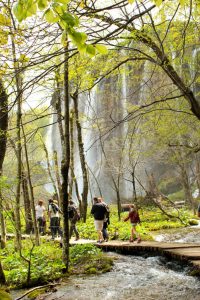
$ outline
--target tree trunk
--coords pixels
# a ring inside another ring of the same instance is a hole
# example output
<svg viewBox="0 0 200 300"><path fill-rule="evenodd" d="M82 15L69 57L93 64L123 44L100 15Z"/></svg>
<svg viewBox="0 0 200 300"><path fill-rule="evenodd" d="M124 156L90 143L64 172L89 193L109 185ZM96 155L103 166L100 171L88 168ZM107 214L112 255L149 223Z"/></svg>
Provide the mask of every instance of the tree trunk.
<svg viewBox="0 0 200 300"><path fill-rule="evenodd" d="M180 165L181 169L181 175L182 181L181 181L182 183L185 195L186 202L193 210L195 214L195 210L194 203L191 190L188 176L186 167L184 162Z"/></svg>
<svg viewBox="0 0 200 300"><path fill-rule="evenodd" d="M200 161L197 154L195 156L195 160L196 174L196 180L198 191L199 196L200 194Z"/></svg>
<svg viewBox="0 0 200 300"><path fill-rule="evenodd" d="M69 89L68 66L68 41L66 37L66 45L64 49L65 50L64 59L64 83L63 87L64 91L64 99L63 97L64 106L63 104L64 110L64 144L62 156L61 172L63 180L62 185L62 195L63 200L62 204L63 218L63 264L64 262L66 268L66 272L68 272L69 264L69 235L68 212L68 191L69 179L70 157L70 138L69 125L70 121L69 110Z"/></svg>
<svg viewBox="0 0 200 300"><path fill-rule="evenodd" d="M36 245L38 246L40 243L40 239L38 227L36 217L35 207L34 196L33 188L32 183L30 169L28 154L27 145L26 136L24 131L24 127L22 126L24 142L25 157L26 161L27 173L28 180L30 193L30 203L32 211L33 221L33 225L35 236Z"/></svg>
<svg viewBox="0 0 200 300"><path fill-rule="evenodd" d="M83 177L83 186L82 199L83 221L86 222L87 214L87 209L88 201L87 203L88 189L88 180L86 164L85 158L83 141L82 136L82 130L81 125L79 119L78 97L78 94L79 93L75 92L72 97L74 102L74 106L76 121L77 133L78 141L79 151L81 166Z"/></svg>
<svg viewBox="0 0 200 300"><path fill-rule="evenodd" d="M75 189L77 198L79 203L79 209L81 216L83 215L82 206L82 200L79 191L78 185L75 174L74 169L74 112L72 109L70 117L70 153L70 161L71 181L69 186L70 186L69 194L72 195L73 184L75 185Z"/></svg>
<svg viewBox="0 0 200 300"><path fill-rule="evenodd" d="M28 235L29 234L32 232L33 228L33 223L31 211L30 198L28 189L28 185L27 178L24 171L22 169L22 186L24 202L25 218L25 231Z"/></svg>
<svg viewBox="0 0 200 300"><path fill-rule="evenodd" d="M51 165L50 163L48 151L46 146L43 140L42 141L42 136L40 139L42 143L43 149L45 153L47 165L47 168L50 179L53 186L54 191L55 195L59 196L58 195L58 192L56 187L55 182L52 175L51 170Z"/></svg>
<svg viewBox="0 0 200 300"><path fill-rule="evenodd" d="M0 283L1 285L5 285L6 283L6 281L5 274L4 274L1 262L0 263Z"/></svg>
<svg viewBox="0 0 200 300"><path fill-rule="evenodd" d="M59 205L61 208L62 202L62 187L60 177L58 163L57 152L54 150L53 154L54 166L55 173L56 179L58 190L58 199Z"/></svg>
<svg viewBox="0 0 200 300"><path fill-rule="evenodd" d="M21 135L21 125L22 113L21 109L22 101L22 79L21 70L19 66L19 62L17 60L16 56L16 52L14 38L14 34L12 31L11 33L12 51L14 64L14 68L16 85L16 93L17 113L16 111L17 117L16 123L17 133L17 149L16 147L17 153L17 182L16 193L15 214L15 221L16 237L16 241L17 249L20 250L21 248L21 226L20 209L20 205L21 183L21 174L22 156Z"/></svg>
<svg viewBox="0 0 200 300"><path fill-rule="evenodd" d="M2 81L0 79L0 177L2 176L3 170L3 162L5 157L7 141L8 118L8 97L4 89ZM3 198L1 190L1 186L0 188L0 213L1 233L1 248L4 248L6 243L6 229L4 217L3 212Z"/></svg>

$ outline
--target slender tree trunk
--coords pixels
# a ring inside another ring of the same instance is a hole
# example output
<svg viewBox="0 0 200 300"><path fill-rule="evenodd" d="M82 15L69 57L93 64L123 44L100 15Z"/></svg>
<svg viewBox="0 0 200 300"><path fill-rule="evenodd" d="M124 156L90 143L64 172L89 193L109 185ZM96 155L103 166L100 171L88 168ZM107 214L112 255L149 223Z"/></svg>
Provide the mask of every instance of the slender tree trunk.
<svg viewBox="0 0 200 300"><path fill-rule="evenodd" d="M54 167L56 179L58 190L58 198L59 206L61 206L62 202L62 187L60 178L59 169L58 162L57 153L55 150L53 153Z"/></svg>
<svg viewBox="0 0 200 300"><path fill-rule="evenodd" d="M29 194L27 178L24 171L22 169L22 186L24 201L25 219L25 231L28 235L29 234L32 232L33 228L33 223L31 211L30 198Z"/></svg>
<svg viewBox="0 0 200 300"><path fill-rule="evenodd" d="M76 120L76 124L78 140L79 151L81 166L83 177L83 188L82 197L83 221L86 222L87 214L87 209L88 201L87 203L88 189L88 180L86 164L85 158L83 141L82 136L82 130L81 125L79 119L78 97L78 93L76 92L75 92L72 97L74 102L74 107Z"/></svg>
<svg viewBox="0 0 200 300"><path fill-rule="evenodd" d="M66 45L64 49L65 50L64 59L65 63L64 64L64 100L63 98L64 106L64 146L65 146L63 150L62 156L61 172L63 180L62 185L62 189L63 201L62 205L63 215L63 261L66 267L66 272L68 272L69 264L69 235L68 212L68 193L69 179L70 157L70 136L69 125L70 121L69 108L69 89L68 66L68 58L69 60L68 51L68 42L66 37Z"/></svg>
<svg viewBox="0 0 200 300"><path fill-rule="evenodd" d="M27 145L26 136L24 131L24 127L22 126L24 142L25 157L26 161L27 173L28 180L30 193L30 202L32 211L33 221L33 225L35 236L36 245L38 246L40 243L40 239L38 227L36 219L35 205L34 198L34 193L32 184L30 168L28 154Z"/></svg>
<svg viewBox="0 0 200 300"><path fill-rule="evenodd" d="M136 203L137 206L137 195L136 191L135 176L135 170L133 170L132 174L131 172L132 179L133 193L133 202Z"/></svg>
<svg viewBox="0 0 200 300"><path fill-rule="evenodd" d="M194 203L191 190L189 181L189 177L188 176L186 167L184 162L180 165L181 167L181 175L182 181L181 181L182 183L185 195L186 202L187 202L189 206L193 209L193 210L195 214L195 210Z"/></svg>
<svg viewBox="0 0 200 300"><path fill-rule="evenodd" d="M0 79L0 177L2 176L3 170L3 163L5 156L7 143L7 139L8 119L8 97L4 89L2 81ZM0 188L0 213L1 233L1 248L4 248L6 243L6 229L4 217L3 212L3 198L1 190L1 186Z"/></svg>
<svg viewBox="0 0 200 300"><path fill-rule="evenodd" d="M199 191L198 194L199 192L199 196L200 194L200 161L197 154L195 156L195 160L196 174L196 179L197 187Z"/></svg>
<svg viewBox="0 0 200 300"><path fill-rule="evenodd" d="M3 197L1 192L1 188L0 190L0 215L1 231L1 249L5 248L6 244L6 227L5 220L3 212L4 211L3 202Z"/></svg>
<svg viewBox="0 0 200 300"><path fill-rule="evenodd" d="M5 285L6 284L6 280L4 272L2 266L1 261L0 264L0 283L1 285Z"/></svg>
<svg viewBox="0 0 200 300"><path fill-rule="evenodd" d="M75 185L75 190L76 194L79 204L79 210L81 215L83 215L82 206L82 200L80 195L77 181L74 169L74 112L72 109L70 116L70 163L71 179L69 187L70 187L69 193L70 195L72 194L73 184Z"/></svg>
<svg viewBox="0 0 200 300"><path fill-rule="evenodd" d="M47 168L50 179L53 186L54 192L57 196L58 194L58 192L56 187L55 182L52 175L51 170L51 165L50 163L48 151L46 146L43 140L42 141L42 136L40 139L42 143L43 149L45 153L47 165Z"/></svg>
<svg viewBox="0 0 200 300"><path fill-rule="evenodd" d="M15 33L11 32L12 50L13 55L14 67L16 86L16 90L17 116L16 124L17 132L17 181L16 194L15 213L15 217L16 237L16 241L17 249L20 250L21 248L21 226L20 209L20 205L21 183L21 174L22 156L21 135L21 127L22 113L21 109L22 101L22 85L21 70L19 66L19 62L17 60L16 56L16 52L14 38L14 34Z"/></svg>
<svg viewBox="0 0 200 300"><path fill-rule="evenodd" d="M69 195L72 195L74 179L74 148L74 112L75 111L71 110L70 115L70 165L71 175L69 187Z"/></svg>

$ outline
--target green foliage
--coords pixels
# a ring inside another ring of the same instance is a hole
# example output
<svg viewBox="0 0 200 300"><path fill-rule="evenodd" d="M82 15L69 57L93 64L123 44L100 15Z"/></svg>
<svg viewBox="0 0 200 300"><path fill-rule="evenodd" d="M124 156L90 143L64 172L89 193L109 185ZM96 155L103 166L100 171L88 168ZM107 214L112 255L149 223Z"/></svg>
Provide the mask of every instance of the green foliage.
<svg viewBox="0 0 200 300"><path fill-rule="evenodd" d="M31 279L30 286L46 283L46 282L55 280L63 276L62 270L65 268L62 261L62 250L57 243L44 242L39 246L34 248L31 258ZM76 245L70 248L70 272L75 273L96 273L109 271L113 264L111 257L107 259L100 249L91 244L86 244L84 245ZM21 287L26 286L27 273L28 267L26 262L15 250L13 241L9 241L6 249L0 250L0 254L7 282L13 287ZM30 250L32 247L32 241L27 240L23 242L23 249L22 253L25 258L30 259Z"/></svg>
<svg viewBox="0 0 200 300"><path fill-rule="evenodd" d="M72 263L76 263L78 262L84 257L88 258L89 257L97 255L101 253L101 251L100 249L96 247L92 244L78 245L78 244L70 248L70 259Z"/></svg>
<svg viewBox="0 0 200 300"><path fill-rule="evenodd" d="M62 277L62 268L64 268L62 261L62 251L58 245L53 245L49 243L43 243L40 247L35 247L32 254L31 263L31 285L48 282L49 280L53 280ZM19 253L15 251L14 247L12 242L9 242L7 248L1 251L2 262L5 272L6 277L8 284L16 286L22 286L26 285L27 271L27 264L24 259L20 257ZM23 241L23 249L22 253L28 260L30 255L30 250L32 246L31 241Z"/></svg>

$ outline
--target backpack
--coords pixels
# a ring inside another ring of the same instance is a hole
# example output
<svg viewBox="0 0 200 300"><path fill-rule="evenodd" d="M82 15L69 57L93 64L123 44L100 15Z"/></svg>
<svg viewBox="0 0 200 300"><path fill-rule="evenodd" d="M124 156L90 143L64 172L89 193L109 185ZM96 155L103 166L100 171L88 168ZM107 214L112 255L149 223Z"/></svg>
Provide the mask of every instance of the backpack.
<svg viewBox="0 0 200 300"><path fill-rule="evenodd" d="M75 214L74 209L74 208L69 206L68 209L68 217L69 219L73 219Z"/></svg>
<svg viewBox="0 0 200 300"><path fill-rule="evenodd" d="M57 214L55 213L59 211L59 210L58 206L56 204L52 203L51 206L54 213L55 214Z"/></svg>

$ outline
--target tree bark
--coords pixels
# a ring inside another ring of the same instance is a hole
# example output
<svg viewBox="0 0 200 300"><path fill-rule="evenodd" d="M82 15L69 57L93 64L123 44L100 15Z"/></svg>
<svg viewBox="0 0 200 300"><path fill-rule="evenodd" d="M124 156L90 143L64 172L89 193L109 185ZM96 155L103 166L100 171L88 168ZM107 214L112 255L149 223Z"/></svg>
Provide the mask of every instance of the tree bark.
<svg viewBox="0 0 200 300"><path fill-rule="evenodd" d="M38 227L36 217L35 207L34 196L33 186L32 184L30 168L29 161L27 146L26 136L24 131L24 127L22 126L24 142L25 157L26 161L27 173L28 180L30 192L30 202L32 211L33 221L33 225L35 236L36 245L38 246L40 243L40 239Z"/></svg>
<svg viewBox="0 0 200 300"><path fill-rule="evenodd" d="M59 206L63 205L62 204L62 187L60 178L59 169L58 163L57 152L55 151L54 150L53 155L54 167L56 179L58 190L58 198Z"/></svg>
<svg viewBox="0 0 200 300"><path fill-rule="evenodd" d="M32 232L33 228L33 223L31 211L30 198L29 194L27 178L24 171L22 169L22 186L24 201L25 219L25 231L28 235L29 234Z"/></svg>
<svg viewBox="0 0 200 300"><path fill-rule="evenodd" d="M68 51L68 41L66 37L66 45L64 48L65 53L64 54L64 83L63 87L64 91L64 99L63 97L64 106L63 104L64 110L64 144L62 156L61 172L63 180L62 185L62 192L63 200L62 204L63 218L63 264L64 262L66 268L66 272L68 272L69 264L69 235L68 212L68 193L69 179L70 157L70 136L69 125L70 121L69 108L69 88L68 65L68 58L69 60Z"/></svg>
<svg viewBox="0 0 200 300"><path fill-rule="evenodd" d="M77 181L74 169L74 112L75 111L71 110L70 119L70 155L70 165L71 177L69 194L72 195L73 185L74 183L75 187L75 190L76 194L79 204L79 209L81 216L83 215L82 206L82 200L80 195Z"/></svg>
<svg viewBox="0 0 200 300"><path fill-rule="evenodd" d="M50 163L48 151L46 146L43 140L42 141L42 136L40 139L42 143L43 149L45 153L47 165L47 168L50 179L53 186L54 191L55 195L58 195L58 192L56 187L55 182L52 175L51 170L51 165Z"/></svg>
<svg viewBox="0 0 200 300"><path fill-rule="evenodd" d="M7 143L7 139L8 119L8 97L5 90L4 89L2 81L0 79L0 176L2 176L3 170L3 163L5 156ZM1 248L4 248L6 244L6 229L4 217L3 212L3 198L1 190L1 186L0 188L0 213L1 233Z"/></svg>
<svg viewBox="0 0 200 300"><path fill-rule="evenodd" d="M81 166L83 177L83 183L82 202L82 213L83 221L86 222L87 214L87 208L88 204L87 200L88 194L88 180L86 164L84 150L84 146L82 136L82 130L81 125L79 119L78 97L78 93L76 91L72 96L74 103L74 108L76 120L76 124L78 141L79 151Z"/></svg>

